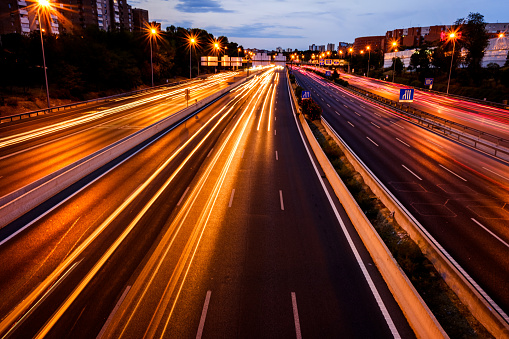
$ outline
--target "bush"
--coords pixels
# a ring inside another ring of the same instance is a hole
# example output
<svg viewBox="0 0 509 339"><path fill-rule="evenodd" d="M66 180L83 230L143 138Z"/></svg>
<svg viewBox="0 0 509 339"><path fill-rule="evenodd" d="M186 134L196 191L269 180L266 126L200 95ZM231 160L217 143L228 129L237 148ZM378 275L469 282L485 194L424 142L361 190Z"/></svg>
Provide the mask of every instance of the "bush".
<svg viewBox="0 0 509 339"><path fill-rule="evenodd" d="M300 99L302 95L303 88L299 86L298 85L295 89L295 91L294 91L297 98Z"/></svg>
<svg viewBox="0 0 509 339"><path fill-rule="evenodd" d="M322 109L314 100L310 99L304 99L306 100L302 100L302 113L306 115L310 120L319 120L321 116L322 110Z"/></svg>
<svg viewBox="0 0 509 339"><path fill-rule="evenodd" d="M295 83L295 76L292 74L289 75L290 81L292 84Z"/></svg>

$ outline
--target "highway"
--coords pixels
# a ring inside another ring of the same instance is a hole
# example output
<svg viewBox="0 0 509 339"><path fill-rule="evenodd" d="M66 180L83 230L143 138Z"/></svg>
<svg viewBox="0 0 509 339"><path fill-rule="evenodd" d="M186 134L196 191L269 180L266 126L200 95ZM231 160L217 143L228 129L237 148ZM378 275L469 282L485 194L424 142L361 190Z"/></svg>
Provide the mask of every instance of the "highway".
<svg viewBox="0 0 509 339"><path fill-rule="evenodd" d="M226 87L235 79L240 80L240 73L229 72L209 77L205 80L197 80L171 87L164 87L91 105L48 114L36 117L0 124L0 198L51 173L91 154L129 135L186 107L185 88L190 90L190 105Z"/></svg>
<svg viewBox="0 0 509 339"><path fill-rule="evenodd" d="M509 139L509 110L463 100L435 93L423 91L416 89L414 95L414 103L406 103L413 107L450 121L491 134L504 139ZM409 87L403 85L370 78L362 77L346 73L340 73L341 78L348 81L351 85L368 91L394 101L399 101L399 89Z"/></svg>
<svg viewBox="0 0 509 339"><path fill-rule="evenodd" d="M380 105L374 104L322 79L312 72L294 70L297 80L304 89L311 91L312 98L323 108L323 116L340 136L392 193L439 243L506 313L509 309L509 230L507 226L509 222L509 167L507 163L455 142L415 125Z"/></svg>
<svg viewBox="0 0 509 339"><path fill-rule="evenodd" d="M10 334L16 337L70 337L77 338L110 337L275 337L343 337L412 338L413 334L342 208L309 155L292 111L284 71L271 69L241 86L194 116L153 139L66 191L59 206L41 218L36 215L58 202L53 201L12 224L11 229L31 223L30 227L0 245L0 269L6 278L0 280L0 335Z"/></svg>

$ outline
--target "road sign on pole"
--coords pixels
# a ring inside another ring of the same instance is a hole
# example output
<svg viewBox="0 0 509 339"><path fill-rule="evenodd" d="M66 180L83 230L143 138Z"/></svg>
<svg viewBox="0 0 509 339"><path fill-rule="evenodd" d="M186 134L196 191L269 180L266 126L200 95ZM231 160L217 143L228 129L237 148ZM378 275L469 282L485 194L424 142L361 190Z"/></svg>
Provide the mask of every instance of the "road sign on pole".
<svg viewBox="0 0 509 339"><path fill-rule="evenodd" d="M325 72L325 76L331 76L331 72L332 71L328 70Z"/></svg>
<svg viewBox="0 0 509 339"><path fill-rule="evenodd" d="M185 96L187 104L187 108L188 106L188 102L190 98L189 89L186 89L185 92Z"/></svg>
<svg viewBox="0 0 509 339"><path fill-rule="evenodd" d="M301 98L304 99L309 99L311 98L311 94L310 91L302 91Z"/></svg>
<svg viewBox="0 0 509 339"><path fill-rule="evenodd" d="M399 103L400 102L413 102L414 94L414 89L400 89Z"/></svg>
<svg viewBox="0 0 509 339"><path fill-rule="evenodd" d="M434 78L425 78L425 86L429 86L430 91L432 88Z"/></svg>

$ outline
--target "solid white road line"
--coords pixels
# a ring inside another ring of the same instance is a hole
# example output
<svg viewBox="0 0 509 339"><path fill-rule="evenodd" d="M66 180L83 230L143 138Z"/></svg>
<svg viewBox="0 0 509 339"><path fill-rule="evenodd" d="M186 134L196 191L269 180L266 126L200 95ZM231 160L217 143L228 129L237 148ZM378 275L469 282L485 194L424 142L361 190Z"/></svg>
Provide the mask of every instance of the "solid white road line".
<svg viewBox="0 0 509 339"><path fill-rule="evenodd" d="M473 221L489 233L503 244L507 247L509 248L509 244L495 234L490 230L475 219L473 218L470 219Z"/></svg>
<svg viewBox="0 0 509 339"><path fill-rule="evenodd" d="M190 188L191 187L187 187L187 188L180 199L177 204L177 206L181 206L179 205L181 204L183 200Z"/></svg>
<svg viewBox="0 0 509 339"><path fill-rule="evenodd" d="M403 167L409 172L417 178L422 181L422 179L407 167L406 166L402 164L402 168Z"/></svg>
<svg viewBox="0 0 509 339"><path fill-rule="evenodd" d="M299 316L295 292L291 292L292 304L294 320L295 327L296 333L296 338L298 339L302 339Z"/></svg>
<svg viewBox="0 0 509 339"><path fill-rule="evenodd" d="M280 204L281 210L284 210L284 204L283 199L282 190L279 190L280 200Z"/></svg>
<svg viewBox="0 0 509 339"><path fill-rule="evenodd" d="M484 169L500 177L509 181L509 178L495 172L485 167L481 167Z"/></svg>
<svg viewBox="0 0 509 339"><path fill-rule="evenodd" d="M235 191L235 189L232 189L231 197L230 198L228 207L231 207L232 205L233 200Z"/></svg>
<svg viewBox="0 0 509 339"><path fill-rule="evenodd" d="M98 335L97 335L96 339L101 339L104 334L104 333L112 320L118 309L127 295L131 287L132 286L127 286L117 303L112 311L109 316Z"/></svg>
<svg viewBox="0 0 509 339"><path fill-rule="evenodd" d="M349 121L346 122L351 125L352 127L356 127Z"/></svg>
<svg viewBox="0 0 509 339"><path fill-rule="evenodd" d="M371 124L380 129L381 127L376 124L372 122L371 123Z"/></svg>
<svg viewBox="0 0 509 339"><path fill-rule="evenodd" d="M201 339L203 332L203 330L207 313L209 304L210 302L211 292L209 289L206 294L206 296L202 312L199 325L198 330L196 337L196 339Z"/></svg>
<svg viewBox="0 0 509 339"><path fill-rule="evenodd" d="M457 177L466 182L467 180L462 177L451 170L440 164L438 165L444 169Z"/></svg>
<svg viewBox="0 0 509 339"><path fill-rule="evenodd" d="M371 139L369 137L365 137L375 145L378 147L379 145Z"/></svg>
<svg viewBox="0 0 509 339"><path fill-rule="evenodd" d="M401 143L407 146L408 147L412 147L410 145L398 138L395 139L397 140Z"/></svg>
<svg viewBox="0 0 509 339"><path fill-rule="evenodd" d="M292 108L295 123L304 146L315 171L317 177L321 184L323 190L327 197L336 217L352 251L369 287L386 322L394 338L398 339L401 338L395 325L368 271L347 229L336 207L319 171L317 165L311 156L311 152L305 141L305 140L296 117L293 101L290 101ZM291 89L287 88L289 96Z"/></svg>
<svg viewBox="0 0 509 339"><path fill-rule="evenodd" d="M278 159L278 151L275 151L276 159L277 161Z"/></svg>

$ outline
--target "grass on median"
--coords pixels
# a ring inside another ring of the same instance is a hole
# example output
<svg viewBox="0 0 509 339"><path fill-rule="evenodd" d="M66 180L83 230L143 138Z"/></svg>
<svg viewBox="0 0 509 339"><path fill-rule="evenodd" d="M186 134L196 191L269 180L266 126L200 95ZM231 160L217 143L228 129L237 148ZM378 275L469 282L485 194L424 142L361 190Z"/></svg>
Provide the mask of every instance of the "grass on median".
<svg viewBox="0 0 509 339"><path fill-rule="evenodd" d="M450 338L492 338L491 334L477 321L440 276L433 265L423 254L418 246L391 216L389 211L373 193L369 187L365 184L360 174L355 170L334 140L327 133L319 120L312 121L308 120L308 124L327 157L361 208L391 252L393 256L404 271L422 298L435 316Z"/></svg>

